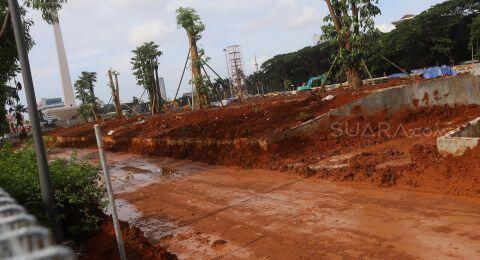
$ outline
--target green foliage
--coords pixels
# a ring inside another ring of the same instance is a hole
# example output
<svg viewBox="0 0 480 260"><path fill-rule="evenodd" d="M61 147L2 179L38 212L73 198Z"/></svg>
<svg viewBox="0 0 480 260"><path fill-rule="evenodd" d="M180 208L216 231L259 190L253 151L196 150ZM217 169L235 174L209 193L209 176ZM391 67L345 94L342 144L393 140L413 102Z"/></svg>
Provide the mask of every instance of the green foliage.
<svg viewBox="0 0 480 260"><path fill-rule="evenodd" d="M202 36L201 33L205 30L205 26L201 20L200 16L199 16L193 8L187 7L188 8L183 7L179 7L176 11L177 17L177 26L185 29L189 35L195 39L195 41L196 41L200 40Z"/></svg>
<svg viewBox="0 0 480 260"><path fill-rule="evenodd" d="M24 105L18 104L13 108L13 110L14 116L17 122L17 127L19 126L23 126L24 124L24 120L23 113L27 113L27 110Z"/></svg>
<svg viewBox="0 0 480 260"><path fill-rule="evenodd" d="M163 52L159 50L159 46L153 42L146 42L132 51L134 55L131 59L132 68L134 72L133 73L137 80L137 85L141 86L147 90L149 95L150 103L152 108L152 112L156 112L160 111L160 101L155 99L158 97L157 88L157 80L156 73L158 73L159 63L159 59L163 54Z"/></svg>
<svg viewBox="0 0 480 260"><path fill-rule="evenodd" d="M76 93L76 98L78 98L82 103L79 109L79 113L86 119L93 113L96 120L98 120L98 99L95 95L94 90L95 84L97 81L97 74L94 72L85 72L84 70L79 78L74 84L74 88Z"/></svg>
<svg viewBox="0 0 480 260"><path fill-rule="evenodd" d="M99 179L98 168L72 158L71 160L55 159L49 163L51 176L54 190L54 198L60 220L62 221L67 237L73 239L78 239L82 238L98 228L103 214L102 209L104 205L102 201L103 191L98 185ZM43 208L35 154L34 150L31 145L19 150L15 150L9 147L4 147L0 149L0 186L4 189L32 214L37 217L41 224L52 227L52 221L45 216Z"/></svg>
<svg viewBox="0 0 480 260"><path fill-rule="evenodd" d="M137 84L144 87L146 89L151 91L155 83L155 71L159 65L158 58L163 55L163 52L159 50L159 46L153 42L146 42L132 51L134 55L131 59L131 65L132 63L134 73L133 73L137 80Z"/></svg>
<svg viewBox="0 0 480 260"><path fill-rule="evenodd" d="M279 91L284 90L286 82L288 86L293 85L297 87L303 85L310 77L324 74L328 71L334 59L331 54L337 52L337 47L329 42L325 42L313 47L307 47L295 52L275 56L262 64L260 71L249 76L246 81L248 90L250 94L259 92L264 93Z"/></svg>
<svg viewBox="0 0 480 260"><path fill-rule="evenodd" d="M13 105L7 103L13 99L16 99L14 90L15 86L12 87L10 83L15 76L19 71L17 52L15 40L12 27L8 25L6 33L0 40L0 136L1 136L9 132L9 129L6 117L7 113L6 105ZM31 26L33 25L33 21L25 17L26 11L23 7L20 11L23 18L23 26L28 49L32 48L34 42L29 34ZM8 5L7 0L0 0L0 26L2 25L5 18Z"/></svg>
<svg viewBox="0 0 480 260"><path fill-rule="evenodd" d="M380 33L365 44L370 48L377 51L405 69L409 70L443 64L449 64L450 58L455 62L460 62L471 59L471 47L472 38L480 37L480 2L473 0L449 0L434 6L418 15L413 19L402 22L392 31L388 33ZM253 90L255 81L259 83L266 92L282 90L285 80L291 80L295 86L299 86L311 77L323 74L327 72L337 52L335 42L327 41L313 47L307 47L296 52L278 55L262 64L261 71L249 76L247 82ZM399 72L398 69L370 51L366 49L365 61L374 76L381 76ZM329 83L336 82L345 82L345 77L338 66L333 69ZM362 68L363 79L368 77L364 68Z"/></svg>
<svg viewBox="0 0 480 260"><path fill-rule="evenodd" d="M473 0L449 0L434 6L418 15L414 19L405 21L398 24L396 29L389 33L383 34L380 38L380 44L374 47L388 58L394 61L402 67L408 70L436 65L449 64L451 59L455 63L471 59L471 51L469 51L471 32L471 25L480 12L480 2ZM383 62L376 56L370 58L368 63L373 64L372 69L376 74L386 71L388 73L396 71L392 66Z"/></svg>
<svg viewBox="0 0 480 260"><path fill-rule="evenodd" d="M372 40L377 38L379 32L374 25L374 17L382 13L378 7L378 0L332 0L331 2L336 16L339 21L340 28L335 28L334 19L330 13L324 20L327 24L322 27L323 34L322 39L338 46L340 54L338 60L339 64L344 68L351 67L358 67L362 59L366 56L367 52L364 46Z"/></svg>
<svg viewBox="0 0 480 260"><path fill-rule="evenodd" d="M34 9L39 10L42 12L42 17L47 23L51 24L57 20L58 20L57 13L61 8L63 4L64 4L68 1L66 0L25 0L24 3L27 7L30 7Z"/></svg>
<svg viewBox="0 0 480 260"><path fill-rule="evenodd" d="M17 51L13 30L10 22L7 27L6 34L2 37L0 37L0 135L8 133L9 127L6 119L7 111L5 106L9 99L8 92L8 83L19 71ZM33 21L26 17L26 10L23 6L28 7L41 11L44 20L51 24L57 19L56 13L67 0L24 0L22 5L20 7L20 12L22 17L24 32L28 49L31 49L34 44L34 42L30 34L30 29L33 25ZM7 12L8 3L7 0L0 0L0 26L3 25ZM21 5L23 1L19 1Z"/></svg>

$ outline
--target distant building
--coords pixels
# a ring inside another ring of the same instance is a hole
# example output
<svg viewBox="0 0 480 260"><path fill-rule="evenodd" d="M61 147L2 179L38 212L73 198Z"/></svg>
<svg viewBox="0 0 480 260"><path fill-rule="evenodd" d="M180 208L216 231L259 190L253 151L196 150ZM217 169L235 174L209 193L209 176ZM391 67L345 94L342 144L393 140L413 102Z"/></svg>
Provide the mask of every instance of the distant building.
<svg viewBox="0 0 480 260"><path fill-rule="evenodd" d="M63 106L65 106L65 104L62 99L63 98L42 98L40 103L39 106L40 109L44 109L55 108Z"/></svg>
<svg viewBox="0 0 480 260"><path fill-rule="evenodd" d="M416 16L412 14L408 14L406 15L405 15L398 21L393 22L392 24L396 26L397 26L401 23L406 21L411 20Z"/></svg>
<svg viewBox="0 0 480 260"><path fill-rule="evenodd" d="M159 82L161 98L166 101L167 99L165 83L164 78L159 78Z"/></svg>
<svg viewBox="0 0 480 260"><path fill-rule="evenodd" d="M62 98L42 98L40 103L38 107L39 111L41 111L44 116L44 119L49 123L53 122L54 117L50 116L47 112L54 109L61 108L65 107L65 103L63 102Z"/></svg>

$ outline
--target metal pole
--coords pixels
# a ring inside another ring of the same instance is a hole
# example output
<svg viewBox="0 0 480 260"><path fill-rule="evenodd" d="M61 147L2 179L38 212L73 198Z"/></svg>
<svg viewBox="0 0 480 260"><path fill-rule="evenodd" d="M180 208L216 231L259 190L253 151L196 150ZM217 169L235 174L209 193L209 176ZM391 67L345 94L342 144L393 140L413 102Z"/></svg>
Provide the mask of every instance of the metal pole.
<svg viewBox="0 0 480 260"><path fill-rule="evenodd" d="M24 84L28 107L29 116L32 128L34 144L35 148L38 167L39 177L42 199L47 214L54 223L54 232L57 242L61 242L63 239L62 229L56 213L53 197L53 190L49 171L47 158L43 141L40 124L38 110L36 100L28 55L28 50L26 46L25 37L21 20L21 17L17 0L8 0L9 8L11 15L18 55L22 70L22 75Z"/></svg>
<svg viewBox="0 0 480 260"><path fill-rule="evenodd" d="M94 128L98 147L99 151L100 159L102 167L104 173L105 181L107 188L107 192L109 197L109 201L111 208L112 215L116 236L120 257L121 260L126 260L126 257L122 234L118 218L115 200L112 189L111 181L108 169L106 156L104 150L103 146L103 142L101 134L101 130L99 125L95 125Z"/></svg>

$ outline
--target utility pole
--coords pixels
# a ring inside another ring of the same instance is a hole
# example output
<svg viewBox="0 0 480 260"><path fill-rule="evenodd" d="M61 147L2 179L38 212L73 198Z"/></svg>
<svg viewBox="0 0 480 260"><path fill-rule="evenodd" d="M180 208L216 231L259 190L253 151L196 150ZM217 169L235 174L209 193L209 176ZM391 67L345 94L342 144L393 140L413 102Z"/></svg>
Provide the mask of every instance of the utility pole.
<svg viewBox="0 0 480 260"><path fill-rule="evenodd" d="M22 23L19 7L17 0L8 0L9 8L11 15L18 55L21 67L28 107L29 115L31 123L34 143L38 168L40 185L43 205L50 220L54 220L55 228L54 232L58 243L63 240L63 236L60 222L58 220L53 197L53 190L49 171L47 158L43 141L38 113L34 88L27 48Z"/></svg>

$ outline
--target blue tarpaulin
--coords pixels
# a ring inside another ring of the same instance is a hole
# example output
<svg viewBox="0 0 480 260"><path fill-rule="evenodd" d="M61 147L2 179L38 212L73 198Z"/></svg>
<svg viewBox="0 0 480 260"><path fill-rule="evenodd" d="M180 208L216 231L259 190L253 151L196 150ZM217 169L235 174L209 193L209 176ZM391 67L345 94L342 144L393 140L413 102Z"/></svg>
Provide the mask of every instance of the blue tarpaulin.
<svg viewBox="0 0 480 260"><path fill-rule="evenodd" d="M387 77L390 79L394 79L408 77L408 74L406 73L398 73L390 75Z"/></svg>
<svg viewBox="0 0 480 260"><path fill-rule="evenodd" d="M422 71L424 72L422 73L424 78L429 79L435 78L443 76L454 76L458 73L449 66L445 66L439 67L437 66L435 67L428 68Z"/></svg>

